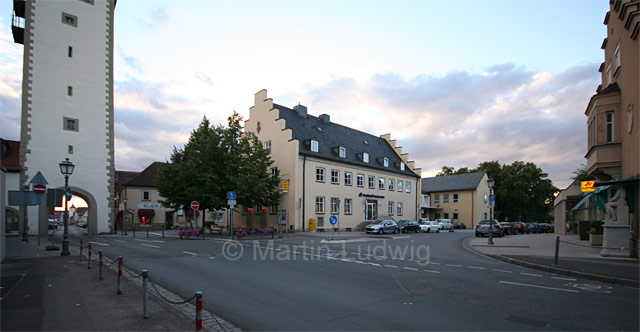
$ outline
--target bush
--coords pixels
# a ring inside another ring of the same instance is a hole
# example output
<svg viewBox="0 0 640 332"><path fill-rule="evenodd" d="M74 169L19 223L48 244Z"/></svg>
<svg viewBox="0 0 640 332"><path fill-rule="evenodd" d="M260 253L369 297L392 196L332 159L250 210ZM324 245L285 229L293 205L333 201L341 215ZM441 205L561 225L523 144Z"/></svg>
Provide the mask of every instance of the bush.
<svg viewBox="0 0 640 332"><path fill-rule="evenodd" d="M603 223L604 222L595 220L590 222L590 228L589 233L592 234L603 234Z"/></svg>

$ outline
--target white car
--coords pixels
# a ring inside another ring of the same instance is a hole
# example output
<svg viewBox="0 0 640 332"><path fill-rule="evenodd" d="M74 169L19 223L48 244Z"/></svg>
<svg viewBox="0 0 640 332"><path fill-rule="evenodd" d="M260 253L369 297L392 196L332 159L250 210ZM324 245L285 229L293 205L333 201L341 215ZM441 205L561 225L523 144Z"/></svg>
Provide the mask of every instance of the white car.
<svg viewBox="0 0 640 332"><path fill-rule="evenodd" d="M436 232L436 233L440 231L441 227L436 221L421 221L420 224L420 231L423 232Z"/></svg>
<svg viewBox="0 0 640 332"><path fill-rule="evenodd" d="M453 227L453 220L451 219L436 219L436 222L442 227L440 228L444 230L448 229L452 229Z"/></svg>

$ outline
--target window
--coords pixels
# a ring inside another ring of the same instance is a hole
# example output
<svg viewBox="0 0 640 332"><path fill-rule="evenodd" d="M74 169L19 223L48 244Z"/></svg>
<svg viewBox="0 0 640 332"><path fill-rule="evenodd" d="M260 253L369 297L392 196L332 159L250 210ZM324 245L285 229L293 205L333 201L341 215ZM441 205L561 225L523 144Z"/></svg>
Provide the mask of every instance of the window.
<svg viewBox="0 0 640 332"><path fill-rule="evenodd" d="M346 148L344 147L339 147L339 156L342 158L346 158Z"/></svg>
<svg viewBox="0 0 640 332"><path fill-rule="evenodd" d="M388 204L388 213L389 215L393 215L394 213L394 203L393 201L389 201Z"/></svg>
<svg viewBox="0 0 640 332"><path fill-rule="evenodd" d="M71 58L73 57L73 48L72 46L68 46L68 57Z"/></svg>
<svg viewBox="0 0 640 332"><path fill-rule="evenodd" d="M73 88L72 86L68 86L67 89L67 94L68 96L72 96L73 94Z"/></svg>
<svg viewBox="0 0 640 332"><path fill-rule="evenodd" d="M314 140L311 140L311 151L314 152L318 152L319 148L319 144L318 141Z"/></svg>
<svg viewBox="0 0 640 332"><path fill-rule="evenodd" d="M326 197L316 197L315 204L315 212L318 214L324 214L325 198Z"/></svg>
<svg viewBox="0 0 640 332"><path fill-rule="evenodd" d="M338 214L339 212L339 198L332 197L331 200L331 207L330 205L331 213L334 214Z"/></svg>
<svg viewBox="0 0 640 332"><path fill-rule="evenodd" d="M92 5L94 4L94 0L79 0L81 1Z"/></svg>
<svg viewBox="0 0 640 332"><path fill-rule="evenodd" d="M75 27L77 27L77 16L62 12L62 23Z"/></svg>
<svg viewBox="0 0 640 332"><path fill-rule="evenodd" d="M411 182L406 182L405 184L406 188L406 192L409 193L411 192Z"/></svg>
<svg viewBox="0 0 640 332"><path fill-rule="evenodd" d="M389 163L389 159L385 157L383 160L383 165L384 167L388 167Z"/></svg>
<svg viewBox="0 0 640 332"><path fill-rule="evenodd" d="M364 175L362 174L357 174L357 186L360 187L364 187Z"/></svg>
<svg viewBox="0 0 640 332"><path fill-rule="evenodd" d="M75 131L79 131L79 123L78 119L68 118L69 117L64 117L63 120L63 128L64 130Z"/></svg>
<svg viewBox="0 0 640 332"><path fill-rule="evenodd" d="M397 183L399 193L400 192L404 191L403 190L403 182L402 180L398 180Z"/></svg>
<svg viewBox="0 0 640 332"><path fill-rule="evenodd" d="M620 44L618 43L614 52L615 62L615 67L616 71L621 65L620 54Z"/></svg>
<svg viewBox="0 0 640 332"><path fill-rule="evenodd" d="M389 191L393 191L395 190L394 181L393 179L389 179L388 184L388 189Z"/></svg>
<svg viewBox="0 0 640 332"><path fill-rule="evenodd" d="M142 191L142 200L147 201L151 200L150 195L150 191Z"/></svg>
<svg viewBox="0 0 640 332"><path fill-rule="evenodd" d="M404 171L405 170L405 166L404 162L400 162L400 170Z"/></svg>
<svg viewBox="0 0 640 332"><path fill-rule="evenodd" d="M273 215L273 214L277 214L278 210L278 206L277 205L275 206L270 206L269 209L269 213Z"/></svg>
<svg viewBox="0 0 640 332"><path fill-rule="evenodd" d="M606 76L607 80L606 84L607 86L612 83L612 76L611 69L611 65L610 63L607 67L606 73L607 77Z"/></svg>
<svg viewBox="0 0 640 332"><path fill-rule="evenodd" d="M444 213L444 217L442 218L446 219L449 219L449 213Z"/></svg>
<svg viewBox="0 0 640 332"><path fill-rule="evenodd" d="M368 187L372 189L375 189L375 176L369 176L368 179Z"/></svg>
<svg viewBox="0 0 640 332"><path fill-rule="evenodd" d="M378 188L381 190L385 190L385 178L381 177L379 178L378 179Z"/></svg>
<svg viewBox="0 0 640 332"><path fill-rule="evenodd" d="M457 194L453 194L453 203L458 203L459 199L459 195Z"/></svg>
<svg viewBox="0 0 640 332"><path fill-rule="evenodd" d="M366 152L364 152L363 155L363 162L368 163L369 161L369 154Z"/></svg>
<svg viewBox="0 0 640 332"><path fill-rule="evenodd" d="M316 182L325 182L325 169L320 167L316 167Z"/></svg>
<svg viewBox="0 0 640 332"><path fill-rule="evenodd" d="M440 213L435 213L435 217L433 218L437 219L440 219ZM486 220L486 215L485 218Z"/></svg>
<svg viewBox="0 0 640 332"><path fill-rule="evenodd" d="M352 199L346 198L344 200L344 214L348 214L348 215L352 214Z"/></svg>
<svg viewBox="0 0 640 332"><path fill-rule="evenodd" d="M434 194L434 204L439 204L440 202L440 195L438 194Z"/></svg>
<svg viewBox="0 0 640 332"><path fill-rule="evenodd" d="M454 220L458 220L458 213L453 213L453 218Z"/></svg>
<svg viewBox="0 0 640 332"><path fill-rule="evenodd" d="M278 169L277 167L274 167L270 168L270 175L271 177L275 177L277 175Z"/></svg>
<svg viewBox="0 0 640 332"><path fill-rule="evenodd" d="M68 145L68 154L73 154L73 149L74 151L73 145Z"/></svg>
<svg viewBox="0 0 640 332"><path fill-rule="evenodd" d="M270 140L265 142L264 143L264 147L270 154L271 152L271 142Z"/></svg>
<svg viewBox="0 0 640 332"><path fill-rule="evenodd" d="M352 186L352 173L350 172L345 172L344 175L344 184L347 186Z"/></svg>
<svg viewBox="0 0 640 332"><path fill-rule="evenodd" d="M331 170L331 183L334 184L339 184L340 175L340 171L338 170Z"/></svg>
<svg viewBox="0 0 640 332"><path fill-rule="evenodd" d="M402 202L398 202L397 205L397 214L398 216L402 216L403 214L403 204Z"/></svg>
<svg viewBox="0 0 640 332"><path fill-rule="evenodd" d="M606 125L607 143L611 143L615 141L615 119L614 112L607 112L606 115Z"/></svg>
<svg viewBox="0 0 640 332"><path fill-rule="evenodd" d="M447 193L448 194L443 194L443 203L445 204L449 203L449 194Z"/></svg>
<svg viewBox="0 0 640 332"><path fill-rule="evenodd" d="M324 227L324 216L317 216L317 226L320 227Z"/></svg>

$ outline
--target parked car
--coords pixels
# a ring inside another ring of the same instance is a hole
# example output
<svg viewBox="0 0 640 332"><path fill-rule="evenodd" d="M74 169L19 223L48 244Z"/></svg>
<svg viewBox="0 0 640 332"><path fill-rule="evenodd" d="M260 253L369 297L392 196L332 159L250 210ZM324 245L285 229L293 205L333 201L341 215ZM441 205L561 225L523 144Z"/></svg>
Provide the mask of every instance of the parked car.
<svg viewBox="0 0 640 332"><path fill-rule="evenodd" d="M453 224L453 228L456 229L465 229L467 228L465 224L461 222L454 222Z"/></svg>
<svg viewBox="0 0 640 332"><path fill-rule="evenodd" d="M48 219L48 228L49 230L53 229L57 229L58 225L58 221L55 219Z"/></svg>
<svg viewBox="0 0 640 332"><path fill-rule="evenodd" d="M491 229L491 234L499 237L503 236L503 232L502 225L496 220L482 220L476 225L475 232L476 237L487 235L488 236L490 227Z"/></svg>
<svg viewBox="0 0 640 332"><path fill-rule="evenodd" d="M529 233L529 230L526 224L522 222L518 221L519 222L513 222L512 225L513 228L517 234L522 234Z"/></svg>
<svg viewBox="0 0 640 332"><path fill-rule="evenodd" d="M388 233L399 233L399 228L395 221L390 219L382 219L374 221L365 228L366 233L375 233L379 234Z"/></svg>
<svg viewBox="0 0 640 332"><path fill-rule="evenodd" d="M445 230L454 228L453 227L453 220L451 219L436 219L436 223L437 221L441 227L441 229Z"/></svg>
<svg viewBox="0 0 640 332"><path fill-rule="evenodd" d="M538 227L537 223L531 222L527 222L524 224L526 224L529 231L529 233L538 233Z"/></svg>
<svg viewBox="0 0 640 332"><path fill-rule="evenodd" d="M500 223L503 229L503 234L505 235L509 235L513 234L513 228L511 223L509 222L502 222Z"/></svg>
<svg viewBox="0 0 640 332"><path fill-rule="evenodd" d="M549 233L551 232L550 227L550 225L546 223L537 223L538 228L538 232L541 233Z"/></svg>
<svg viewBox="0 0 640 332"><path fill-rule="evenodd" d="M439 233L441 228L441 226L435 221L422 221L418 224L420 225L420 230L423 232L434 232Z"/></svg>
<svg viewBox="0 0 640 332"><path fill-rule="evenodd" d="M413 220L400 220L398 224L399 224L400 230L403 233L414 232L418 233L420 230L420 226L417 221Z"/></svg>

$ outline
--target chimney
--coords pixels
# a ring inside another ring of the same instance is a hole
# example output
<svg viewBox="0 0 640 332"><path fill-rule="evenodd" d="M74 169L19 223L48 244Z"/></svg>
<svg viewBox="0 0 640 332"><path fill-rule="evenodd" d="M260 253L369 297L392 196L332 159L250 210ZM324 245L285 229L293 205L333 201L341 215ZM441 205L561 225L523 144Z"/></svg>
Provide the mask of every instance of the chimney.
<svg viewBox="0 0 640 332"><path fill-rule="evenodd" d="M298 114L298 115L302 117L307 118L307 107L300 104L293 106L293 110L295 110Z"/></svg>
<svg viewBox="0 0 640 332"><path fill-rule="evenodd" d="M322 122L326 124L330 124L330 116L327 114L321 114L319 117L319 118Z"/></svg>

